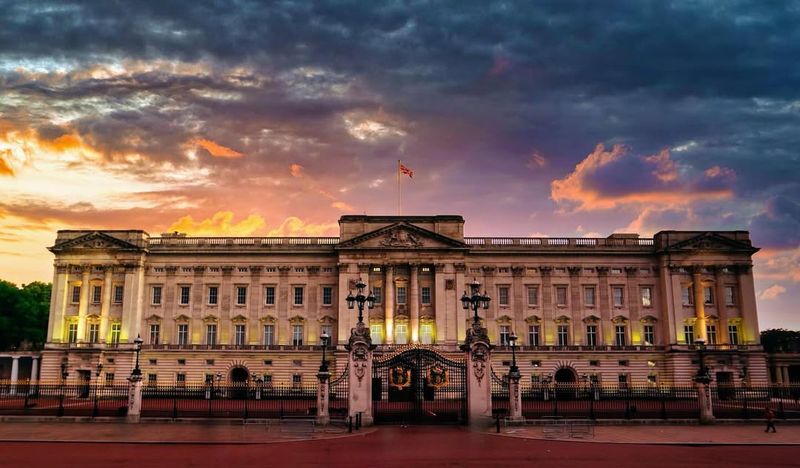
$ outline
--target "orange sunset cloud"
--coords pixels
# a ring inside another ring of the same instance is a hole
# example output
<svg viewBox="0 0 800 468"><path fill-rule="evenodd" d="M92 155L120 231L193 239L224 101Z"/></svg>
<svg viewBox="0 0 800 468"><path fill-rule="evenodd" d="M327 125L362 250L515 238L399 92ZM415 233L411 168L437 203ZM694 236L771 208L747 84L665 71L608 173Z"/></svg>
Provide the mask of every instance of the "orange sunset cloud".
<svg viewBox="0 0 800 468"><path fill-rule="evenodd" d="M243 154L230 148L221 145L211 140L203 138L198 138L195 142L196 144L209 152L212 156L222 158L238 158L243 156Z"/></svg>

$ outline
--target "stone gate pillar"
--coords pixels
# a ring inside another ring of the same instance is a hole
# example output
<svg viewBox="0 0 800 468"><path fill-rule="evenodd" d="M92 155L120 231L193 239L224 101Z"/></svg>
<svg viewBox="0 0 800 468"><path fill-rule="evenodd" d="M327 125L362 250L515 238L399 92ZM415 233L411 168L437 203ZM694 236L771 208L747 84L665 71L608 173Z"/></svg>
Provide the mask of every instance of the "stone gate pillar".
<svg viewBox="0 0 800 468"><path fill-rule="evenodd" d="M354 418L361 412L361 424L365 426L373 425L372 402L372 362L374 345L372 345L369 328L362 322L357 322L356 326L351 331L351 335L345 347L349 352L349 416Z"/></svg>
<svg viewBox="0 0 800 468"><path fill-rule="evenodd" d="M142 404L142 378L141 374L132 374L128 379L129 383L128 390L128 404L127 421L129 422L138 423L140 419L141 408Z"/></svg>
<svg viewBox="0 0 800 468"><path fill-rule="evenodd" d="M700 414L699 422L702 424L713 424L715 419L713 412L710 387L707 383L701 382L695 382L699 402Z"/></svg>
<svg viewBox="0 0 800 468"><path fill-rule="evenodd" d="M480 322L473 322L471 328L467 330L467 334L465 342L461 348L466 354L466 361L468 413L468 419L471 426L482 428L492 423L492 407L490 365L491 347L486 328L481 327Z"/></svg>
<svg viewBox="0 0 800 468"><path fill-rule="evenodd" d="M524 420L522 412L520 385L521 374L517 371L513 371L508 373L509 397L509 413L508 418L512 421L520 421Z"/></svg>
<svg viewBox="0 0 800 468"><path fill-rule="evenodd" d="M317 396L317 412L316 423L323 426L328 425L330 421L329 412L329 390L330 372L320 370L320 371L317 375L319 382Z"/></svg>

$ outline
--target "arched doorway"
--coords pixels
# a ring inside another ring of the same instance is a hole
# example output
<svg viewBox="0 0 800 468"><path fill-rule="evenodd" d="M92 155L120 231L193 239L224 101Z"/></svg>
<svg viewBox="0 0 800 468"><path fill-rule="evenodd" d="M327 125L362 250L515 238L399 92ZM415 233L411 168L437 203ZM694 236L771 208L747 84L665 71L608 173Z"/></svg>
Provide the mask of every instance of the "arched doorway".
<svg viewBox="0 0 800 468"><path fill-rule="evenodd" d="M571 399L576 397L577 387L577 373L570 367L562 367L556 371L554 378L556 387L557 397L559 399Z"/></svg>
<svg viewBox="0 0 800 468"><path fill-rule="evenodd" d="M247 397L249 377L249 373L247 369L243 367L233 367L230 372L230 382L234 388L232 389L231 396L234 398L243 399Z"/></svg>

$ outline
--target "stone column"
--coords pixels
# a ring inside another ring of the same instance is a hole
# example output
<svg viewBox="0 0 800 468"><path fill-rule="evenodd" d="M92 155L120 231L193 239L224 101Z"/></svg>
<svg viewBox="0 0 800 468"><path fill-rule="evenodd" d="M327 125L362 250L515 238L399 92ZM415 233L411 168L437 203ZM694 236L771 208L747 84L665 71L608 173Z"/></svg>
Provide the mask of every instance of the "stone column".
<svg viewBox="0 0 800 468"><path fill-rule="evenodd" d="M598 344L609 346L614 344L613 328L611 320L612 316L609 300L609 293L608 274L609 268L605 266L598 266L596 269L598 277L598 298L599 310L601 319L600 324L601 328L599 331L602 337Z"/></svg>
<svg viewBox="0 0 800 468"><path fill-rule="evenodd" d="M577 319L582 315L579 311L582 309L580 277L583 268L579 266L566 267L569 274L570 287L569 285L570 298L569 302L570 310L570 316L574 317L573 321L577 322L571 329L572 336L570 338L570 344L578 344L584 342L584 327L578 325Z"/></svg>
<svg viewBox="0 0 800 468"><path fill-rule="evenodd" d="M410 279L408 287L410 310L411 343L415 344L419 343L419 288L418 273L419 265L415 263L409 264L410 275Z"/></svg>
<svg viewBox="0 0 800 468"><path fill-rule="evenodd" d="M219 302L218 307L220 320L218 325L217 338L219 344L232 344L234 341L232 335L231 325L232 311L232 304L234 301L235 292L233 288L232 274L235 268L233 265L226 265L221 267L222 275L222 280L218 291L219 297Z"/></svg>
<svg viewBox="0 0 800 468"><path fill-rule="evenodd" d="M120 342L132 343L135 338L140 334L143 305L145 295L144 286L144 269L141 263L130 263L125 265L124 291Z"/></svg>
<svg viewBox="0 0 800 468"><path fill-rule="evenodd" d="M514 421L525 421L522 413L520 383L521 376L519 372L509 372L508 376L509 392L509 420Z"/></svg>
<svg viewBox="0 0 800 468"><path fill-rule="evenodd" d="M18 380L19 370L19 356L12 356L12 363L10 381L10 394L16 394L16 389Z"/></svg>
<svg viewBox="0 0 800 468"><path fill-rule="evenodd" d="M385 344L394 344L394 318L395 296L394 273L394 265L386 265L385 268L384 293L384 316L385 338Z"/></svg>
<svg viewBox="0 0 800 468"><path fill-rule="evenodd" d="M99 343L105 343L106 341L108 328L108 321L112 295L112 285L113 265L106 265L104 268L104 275L103 290L100 314Z"/></svg>
<svg viewBox="0 0 800 468"><path fill-rule="evenodd" d="M62 264L56 264L55 268L50 308L48 327L48 333L49 341L59 343L63 341L63 332L64 318L69 292L69 266Z"/></svg>
<svg viewBox="0 0 800 468"><path fill-rule="evenodd" d="M524 308L527 302L527 291L523 283L523 277L525 273L525 266L511 266L512 276L512 292L511 296L513 316L512 328L518 336L523 336L526 329L524 319Z"/></svg>
<svg viewBox="0 0 800 468"><path fill-rule="evenodd" d="M39 356L32 356L32 360L31 369L30 379L29 394L35 394L39 379L39 369L38 364Z"/></svg>
<svg viewBox="0 0 800 468"><path fill-rule="evenodd" d="M251 275L249 287L249 298L247 310L247 315L248 321L246 325L247 329L247 343L251 345L259 345L263 333L260 327L261 325L257 319L261 310L263 310L265 300L264 295L264 287L261 281L262 266L258 265L250 265L249 270Z"/></svg>
<svg viewBox="0 0 800 468"><path fill-rule="evenodd" d="M357 322L356 326L351 330L351 334L345 349L349 351L348 357L349 361L349 396L349 416L354 418L361 412L362 425L368 426L373 424L372 403L372 364L374 347L371 342L369 328L362 322Z"/></svg>
<svg viewBox="0 0 800 468"><path fill-rule="evenodd" d="M717 342L721 344L729 344L728 330L727 307L725 300L724 268L724 265L718 265L714 267L715 281L716 310L717 310L719 328L717 331Z"/></svg>
<svg viewBox="0 0 800 468"><path fill-rule="evenodd" d="M712 424L714 420L711 397L711 392L708 384L699 382L695 382L695 386L697 391L699 401L700 415L699 420L701 424Z"/></svg>
<svg viewBox="0 0 800 468"><path fill-rule="evenodd" d="M78 313L77 340L78 343L84 343L86 336L86 319L89 301L89 292L90 286L89 282L91 266L85 265L82 270L80 298Z"/></svg>
<svg viewBox="0 0 800 468"><path fill-rule="evenodd" d="M277 320L276 327L277 339L276 343L282 345L287 345L291 344L291 329L289 323L289 312L290 308L289 303L294 299L289 295L294 291L290 291L289 278L290 266L279 266L279 281L276 289L277 299Z"/></svg>
<svg viewBox="0 0 800 468"><path fill-rule="evenodd" d="M701 340L705 343L707 343L707 336L705 312L704 301L704 293L701 274L702 270L702 266L696 265L692 269L692 280L694 299L695 315L696 319L694 327L695 340Z"/></svg>
<svg viewBox="0 0 800 468"><path fill-rule="evenodd" d="M756 300L754 284L752 272L752 265L746 264L737 265L738 285L740 300L737 305L740 309L742 320L742 327L740 331L742 340L741 344L755 344L759 342L759 333L758 318L756 312Z"/></svg>
<svg viewBox="0 0 800 468"><path fill-rule="evenodd" d="M127 421L130 423L138 423L140 420L142 401L142 376L133 374L128 379L129 384L128 387L128 404Z"/></svg>
<svg viewBox="0 0 800 468"><path fill-rule="evenodd" d="M782 380L785 386L786 385L790 385L791 383L790 376L789 378L788 366L781 366Z"/></svg>
<svg viewBox="0 0 800 468"><path fill-rule="evenodd" d="M486 328L480 326L480 323L473 323L467 331L467 337L461 348L466 354L468 413L469 424L474 428L483 430L492 423L491 374L490 376L491 348Z"/></svg>
<svg viewBox="0 0 800 468"><path fill-rule="evenodd" d="M460 299L462 293L466 293L467 288L465 279L466 265L462 263L454 264L455 274L455 295L456 301L455 305L456 323L456 342L462 342L466 337L468 311L463 308ZM437 329L437 334L440 332Z"/></svg>
<svg viewBox="0 0 800 468"><path fill-rule="evenodd" d="M453 309L452 305L454 296L453 292L446 293L446 277L453 274L448 266L443 263L436 263L434 266L434 279L433 298L435 322L434 344L440 344L455 345L458 340L458 336L457 331L458 327L456 310L461 309L459 301L457 309Z"/></svg>
<svg viewBox="0 0 800 468"><path fill-rule="evenodd" d="M541 266L538 268L541 278L541 304L542 318L540 326L540 345L555 345L554 322L553 294L551 273L552 266Z"/></svg>
<svg viewBox="0 0 800 468"><path fill-rule="evenodd" d="M326 370L322 370L316 375L319 381L317 395L317 407L316 424L323 426L328 425L330 421L329 412L329 382L331 374Z"/></svg>

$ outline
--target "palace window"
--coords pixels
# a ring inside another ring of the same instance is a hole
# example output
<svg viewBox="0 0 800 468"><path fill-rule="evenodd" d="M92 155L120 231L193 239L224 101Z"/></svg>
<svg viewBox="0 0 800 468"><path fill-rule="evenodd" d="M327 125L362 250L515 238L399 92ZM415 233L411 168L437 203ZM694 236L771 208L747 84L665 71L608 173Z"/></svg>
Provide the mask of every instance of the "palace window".
<svg viewBox="0 0 800 468"><path fill-rule="evenodd" d="M120 304L123 302L124 292L124 286L122 285L115 285L114 288L114 293L113 302L116 304Z"/></svg>
<svg viewBox="0 0 800 468"><path fill-rule="evenodd" d="M510 333L510 326L506 325L502 325L500 326L499 327L499 334L500 344L503 346L508 346L510 343L509 339Z"/></svg>
<svg viewBox="0 0 800 468"><path fill-rule="evenodd" d="M246 305L247 301L247 287L245 286L237 286L236 289L236 305Z"/></svg>
<svg viewBox="0 0 800 468"><path fill-rule="evenodd" d="M726 306L732 306L736 305L736 291L735 286L724 286L725 301Z"/></svg>
<svg viewBox="0 0 800 468"><path fill-rule="evenodd" d="M322 305L332 305L332 298L333 288L330 286L324 286L322 289Z"/></svg>
<svg viewBox="0 0 800 468"><path fill-rule="evenodd" d="M538 306L538 287L536 286L530 286L527 288L528 306Z"/></svg>
<svg viewBox="0 0 800 468"><path fill-rule="evenodd" d="M682 304L685 306L690 306L694 304L693 290L692 286L682 286Z"/></svg>
<svg viewBox="0 0 800 468"><path fill-rule="evenodd" d="M275 341L274 338L274 333L275 327L271 324L263 326L264 334L263 332L264 338L264 345L268 346L273 345Z"/></svg>
<svg viewBox="0 0 800 468"><path fill-rule="evenodd" d="M587 346L597 346L597 325L587 325L586 330L586 342Z"/></svg>
<svg viewBox="0 0 800 468"><path fill-rule="evenodd" d="M292 346L303 346L303 325L296 324L292 326Z"/></svg>
<svg viewBox="0 0 800 468"><path fill-rule="evenodd" d="M408 344L408 328L407 324L397 324L395 327L395 340L396 344Z"/></svg>
<svg viewBox="0 0 800 468"><path fill-rule="evenodd" d="M528 325L529 346L540 346L540 325Z"/></svg>
<svg viewBox="0 0 800 468"><path fill-rule="evenodd" d="M264 288L265 300L265 305L275 305L275 287L271 286L267 286Z"/></svg>
<svg viewBox="0 0 800 468"><path fill-rule="evenodd" d="M304 301L304 288L300 286L296 286L295 288L294 286L294 303L292 303L296 306L300 306L303 305Z"/></svg>
<svg viewBox="0 0 800 468"><path fill-rule="evenodd" d="M687 325L684 325L684 340L686 344L693 344L695 339L694 336L694 329L693 325Z"/></svg>
<svg viewBox="0 0 800 468"><path fill-rule="evenodd" d="M217 341L217 324L208 324L206 327L206 345L215 345Z"/></svg>
<svg viewBox="0 0 800 468"><path fill-rule="evenodd" d="M431 304L431 288L429 287L421 287L421 303L427 305Z"/></svg>
<svg viewBox="0 0 800 468"><path fill-rule="evenodd" d="M150 339L149 343L152 344L158 344L159 342L160 330L160 325L158 324L151 324L150 327Z"/></svg>
<svg viewBox="0 0 800 468"><path fill-rule="evenodd" d="M190 286L180 286L180 293L179 304L182 305L189 305L190 301L190 293L191 289Z"/></svg>
<svg viewBox="0 0 800 468"><path fill-rule="evenodd" d="M718 344L717 343L716 325L710 324L706 326L707 340L707 344L712 345Z"/></svg>
<svg viewBox="0 0 800 468"><path fill-rule="evenodd" d="M302 385L302 374L293 374L292 379L292 384L293 388L300 388Z"/></svg>
<svg viewBox="0 0 800 468"><path fill-rule="evenodd" d="M612 289L613 307L623 307L624 303L624 288L621 286L613 286Z"/></svg>
<svg viewBox="0 0 800 468"><path fill-rule="evenodd" d="M102 291L102 287L98 285L94 285L92 289L92 303L97 304L101 302Z"/></svg>
<svg viewBox="0 0 800 468"><path fill-rule="evenodd" d="M149 373L148 376L147 386L150 387L156 387L157 385L157 374L153 373Z"/></svg>
<svg viewBox="0 0 800 468"><path fill-rule="evenodd" d="M558 325L557 332L557 346L569 346L569 325Z"/></svg>
<svg viewBox="0 0 800 468"><path fill-rule="evenodd" d="M508 306L509 304L509 287L507 286L500 286L498 289L498 300L500 305L503 306Z"/></svg>
<svg viewBox="0 0 800 468"><path fill-rule="evenodd" d="M620 388L627 388L629 383L629 374L625 373L622 373L618 375L618 383Z"/></svg>
<svg viewBox="0 0 800 468"><path fill-rule="evenodd" d="M406 304L406 288L404 287L397 287L396 290L396 296L397 304Z"/></svg>
<svg viewBox="0 0 800 468"><path fill-rule="evenodd" d="M208 305L217 305L218 303L218 287L216 286L209 286L208 289Z"/></svg>
<svg viewBox="0 0 800 468"><path fill-rule="evenodd" d="M626 325L615 325L615 346L626 346Z"/></svg>
<svg viewBox="0 0 800 468"><path fill-rule="evenodd" d="M105 372L105 385L108 386L113 386L114 382L114 377L115 377L114 373L107 372L106 374Z"/></svg>
<svg viewBox="0 0 800 468"><path fill-rule="evenodd" d="M77 285L72 287L72 292L71 303L76 304L80 302L80 300L81 286Z"/></svg>
<svg viewBox="0 0 800 468"><path fill-rule="evenodd" d="M186 374L184 373L177 373L176 376L176 386L181 388L186 386Z"/></svg>
<svg viewBox="0 0 800 468"><path fill-rule="evenodd" d="M99 339L99 324L95 323L93 323L89 325L89 342L92 343L98 343Z"/></svg>
<svg viewBox="0 0 800 468"><path fill-rule="evenodd" d="M75 343L77 342L78 332L77 334L78 328L78 324L76 323L70 323L68 326L68 343Z"/></svg>
<svg viewBox="0 0 800 468"><path fill-rule="evenodd" d="M654 325L650 324L645 324L643 328L644 333L644 345L651 345L655 344L655 336Z"/></svg>
<svg viewBox="0 0 800 468"><path fill-rule="evenodd" d="M382 325L378 324L370 324L370 333L373 344L383 344L382 335Z"/></svg>
<svg viewBox="0 0 800 468"><path fill-rule="evenodd" d="M156 305L161 305L162 301L162 287L160 286L153 286L151 290L152 291L151 300L151 304Z"/></svg>
<svg viewBox="0 0 800 468"><path fill-rule="evenodd" d="M375 303L377 304L381 304L382 302L382 287L377 286L372 288L372 291L375 298Z"/></svg>
<svg viewBox="0 0 800 468"><path fill-rule="evenodd" d="M556 306L567 306L567 286L558 286L555 288L556 296Z"/></svg>
<svg viewBox="0 0 800 468"><path fill-rule="evenodd" d="M641 299L641 305L644 307L652 307L652 287L647 286L640 289Z"/></svg>
<svg viewBox="0 0 800 468"><path fill-rule="evenodd" d="M120 340L121 330L121 324L119 323L113 323L111 326L111 343L117 345L115 344L119 344Z"/></svg>
<svg viewBox="0 0 800 468"><path fill-rule="evenodd" d="M584 287L584 302L585 306L589 306L592 307L596 305L596 290L594 286Z"/></svg>
<svg viewBox="0 0 800 468"><path fill-rule="evenodd" d="M713 305L714 303L713 290L711 287L705 287L703 288L704 300L704 305Z"/></svg>
<svg viewBox="0 0 800 468"><path fill-rule="evenodd" d="M728 326L728 333L729 343L732 345L738 345L739 343L739 335L738 326L733 324L732 324Z"/></svg>
<svg viewBox="0 0 800 468"><path fill-rule="evenodd" d="M188 324L178 324L178 345L184 346L188 344Z"/></svg>
<svg viewBox="0 0 800 468"><path fill-rule="evenodd" d="M420 342L425 345L429 345L433 343L433 324L420 324Z"/></svg>
<svg viewBox="0 0 800 468"><path fill-rule="evenodd" d="M244 346L246 343L246 328L244 324L236 324L235 329L234 336L235 340L234 344L237 346Z"/></svg>

